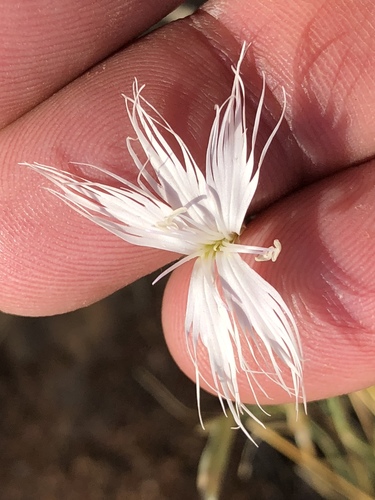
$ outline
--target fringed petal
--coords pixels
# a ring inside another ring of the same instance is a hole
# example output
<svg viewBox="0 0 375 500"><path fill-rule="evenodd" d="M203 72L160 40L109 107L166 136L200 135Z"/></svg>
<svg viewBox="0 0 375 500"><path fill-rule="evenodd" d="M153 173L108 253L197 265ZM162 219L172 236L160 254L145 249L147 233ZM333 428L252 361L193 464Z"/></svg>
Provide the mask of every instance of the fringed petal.
<svg viewBox="0 0 375 500"><path fill-rule="evenodd" d="M76 175L58 170L52 167L36 163L32 164L23 163L35 171L41 174L57 186L59 191L49 189L53 194L61 199L82 215L131 244L160 249L184 255L193 254L207 237L204 232L198 231L182 219L184 213L177 213L166 203L159 199L149 191L140 188L122 179L123 186L115 187L105 184L89 181ZM115 177L110 172L99 169L110 177Z"/></svg>
<svg viewBox="0 0 375 500"><path fill-rule="evenodd" d="M241 401L239 393L237 375L239 367L236 357L241 352L239 333L236 323L232 319L231 314L217 287L216 279L215 260L198 258L194 265L189 287L185 324L185 330L187 338L187 345L196 373L198 411L201 424L204 428L201 414L200 401L200 384L202 380L217 394L225 414L226 412L225 403L231 412L238 427L252 440L242 420L242 416L247 415L256 420L259 424L263 425L251 411ZM203 377L199 366L198 347L200 341L207 351L211 370L212 382Z"/></svg>
<svg viewBox="0 0 375 500"><path fill-rule="evenodd" d="M288 307L276 290L245 263L239 255L218 252L211 257L204 259L200 258L195 262L189 287L185 324L189 352L195 367L198 387L203 378L199 366L198 345L200 341L206 349L211 369L212 381L204 380L219 397L224 410L225 403L232 413L237 425L248 435L241 416L248 415L257 420L242 401L239 393L238 380L239 373L244 373L257 403L259 392L267 396L262 386L261 378L265 376L280 386L289 394L295 397L297 402L304 397L302 386L302 357L297 328ZM283 367L288 368L292 387L286 382Z"/></svg>
<svg viewBox="0 0 375 500"><path fill-rule="evenodd" d="M265 95L265 74L261 75L263 79L262 89L257 109L252 133L251 148L248 153L246 120L245 115L245 88L240 74L240 70L247 48L244 43L237 66L233 67L234 79L230 97L220 106L216 106L216 114L210 135L206 158L206 173L207 183L217 195L219 216L217 216L218 222L224 227L225 231L240 234L243 222L258 185L260 169L268 149L284 117L286 101L284 92L284 103L281 115L262 151L257 165L254 160L254 153Z"/></svg>

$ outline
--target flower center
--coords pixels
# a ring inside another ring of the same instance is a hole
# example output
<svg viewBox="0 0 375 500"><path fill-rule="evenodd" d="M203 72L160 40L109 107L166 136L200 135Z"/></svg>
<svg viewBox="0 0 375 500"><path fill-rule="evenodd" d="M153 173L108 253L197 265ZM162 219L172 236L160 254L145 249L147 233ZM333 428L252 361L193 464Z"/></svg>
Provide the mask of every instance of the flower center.
<svg viewBox="0 0 375 500"><path fill-rule="evenodd" d="M205 244L202 249L202 257L212 257L216 254L215 253L224 251L226 247L235 242L238 236L236 233L231 233L228 237L224 237L221 239L208 244Z"/></svg>

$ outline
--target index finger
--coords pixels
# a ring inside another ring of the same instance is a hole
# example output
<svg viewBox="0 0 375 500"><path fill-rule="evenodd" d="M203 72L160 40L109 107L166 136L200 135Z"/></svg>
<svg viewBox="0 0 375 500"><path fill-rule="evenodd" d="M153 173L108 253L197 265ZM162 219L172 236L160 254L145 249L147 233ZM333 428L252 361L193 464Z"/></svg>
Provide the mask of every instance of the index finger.
<svg viewBox="0 0 375 500"><path fill-rule="evenodd" d="M1 18L0 23L0 127L4 126L41 102L92 66L150 27L182 2L178 0L161 0L156 3L151 0L113 0L105 1L79 0L60 0L47 2L39 0L32 2L25 0L17 2L10 0L1 0L0 5Z"/></svg>

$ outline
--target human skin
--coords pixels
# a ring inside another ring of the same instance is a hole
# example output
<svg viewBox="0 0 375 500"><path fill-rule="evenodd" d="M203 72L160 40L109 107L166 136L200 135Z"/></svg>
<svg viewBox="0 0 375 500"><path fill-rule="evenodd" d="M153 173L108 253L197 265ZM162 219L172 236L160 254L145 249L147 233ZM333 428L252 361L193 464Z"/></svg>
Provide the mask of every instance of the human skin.
<svg viewBox="0 0 375 500"><path fill-rule="evenodd" d="M372 247L375 234L375 175L373 159L375 146L375 11L372 0L312 0L304 3L293 0L221 0L208 2L200 13L161 29L137 41L129 42L180 3L172 0L90 0L22 1L1 0L0 41L1 169L0 198L0 309L9 313L35 316L56 314L86 306L177 258L159 250L131 246L85 219L48 192L48 181L17 163L36 161L67 170L71 162L87 162L106 168L134 182L137 174L126 147L125 138L134 135L120 93L130 94L133 77L146 86L144 94L183 139L202 168L215 103L221 104L229 94L233 75L230 66L237 62L242 42L252 42L241 70L247 91L247 118L250 131L264 71L267 82L266 106L258 139L263 143L280 114L283 86L288 98L285 118L262 168L259 186L249 213L257 214L240 237L243 243L268 247L277 237L284 247L276 263L255 263L250 255L245 259L281 293L297 321L303 343L305 388L308 400L349 392L372 384L375 380L375 254ZM194 370L186 349L183 322L191 265L187 264L175 271L167 285L162 312L164 332L170 351L182 369L194 379ZM259 397L262 403L287 401L284 391L264 380L263 384L272 400ZM240 379L243 401L254 401L245 380ZM203 352L199 364L204 375L210 371Z"/></svg>

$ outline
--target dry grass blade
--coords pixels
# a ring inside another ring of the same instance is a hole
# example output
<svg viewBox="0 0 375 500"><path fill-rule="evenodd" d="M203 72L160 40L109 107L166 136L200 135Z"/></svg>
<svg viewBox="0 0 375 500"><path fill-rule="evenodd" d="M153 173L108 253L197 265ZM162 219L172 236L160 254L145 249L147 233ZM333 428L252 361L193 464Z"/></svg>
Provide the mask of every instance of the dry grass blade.
<svg viewBox="0 0 375 500"><path fill-rule="evenodd" d="M252 433L270 445L302 468L306 469L311 474L315 475L319 482L325 482L327 486L332 492L332 498L335 498L334 494L341 494L344 498L360 500L372 500L373 498L356 487L341 476L337 474L324 464L318 459L306 452L300 449L285 438L281 436L276 432L269 428L265 429L253 422L249 422L249 427Z"/></svg>
<svg viewBox="0 0 375 500"><path fill-rule="evenodd" d="M221 488L230 456L232 447L236 434L233 430L235 423L230 413L227 417L223 415L212 420L207 423L206 427L208 434L208 439L201 456L198 468L197 483L198 490L203 500L218 500L220 497Z"/></svg>

